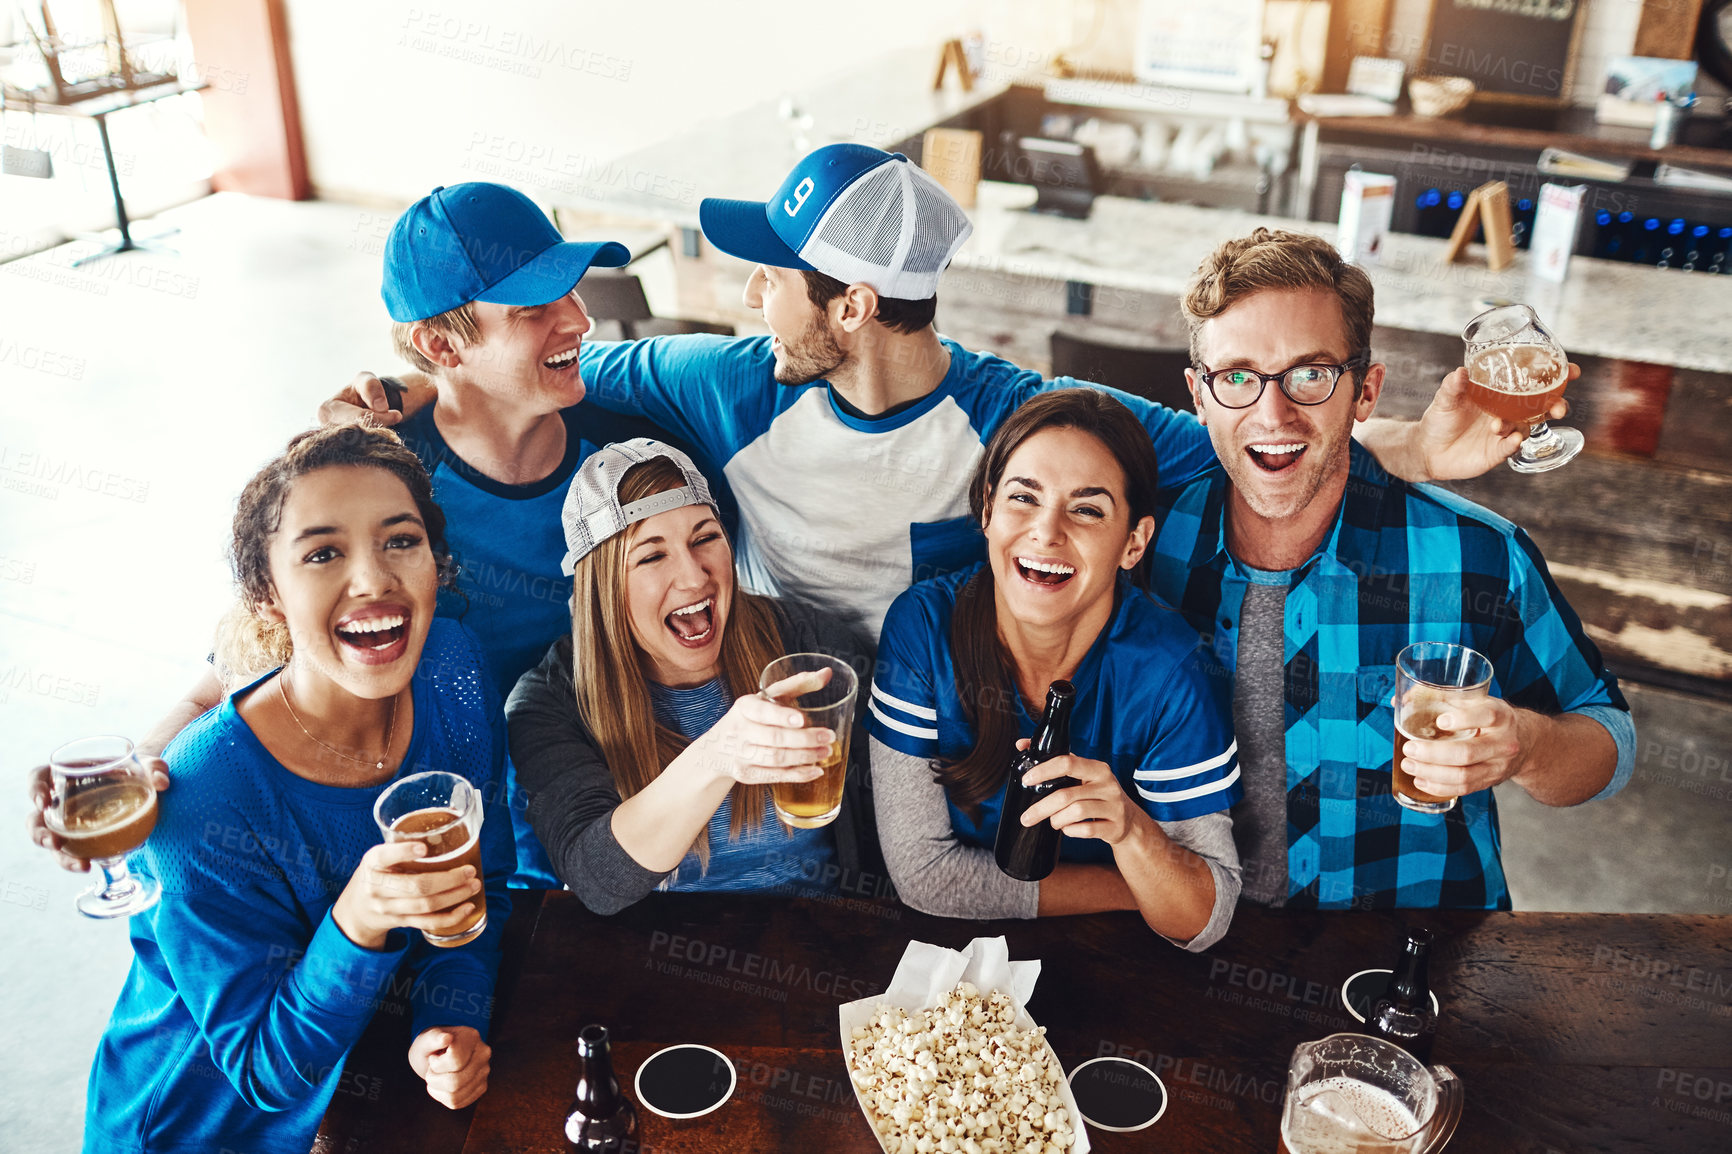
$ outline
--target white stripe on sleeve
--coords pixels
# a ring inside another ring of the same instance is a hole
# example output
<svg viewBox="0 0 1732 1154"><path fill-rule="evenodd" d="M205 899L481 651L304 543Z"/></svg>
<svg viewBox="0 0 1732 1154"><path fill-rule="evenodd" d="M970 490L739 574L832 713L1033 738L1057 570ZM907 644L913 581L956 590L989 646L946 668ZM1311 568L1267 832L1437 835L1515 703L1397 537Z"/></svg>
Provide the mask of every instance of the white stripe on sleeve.
<svg viewBox="0 0 1732 1154"><path fill-rule="evenodd" d="M933 721L937 720L936 708L923 707L903 700L883 690L875 681L872 686L872 696L882 701L887 705L912 716Z"/></svg>
<svg viewBox="0 0 1732 1154"><path fill-rule="evenodd" d="M881 723L893 730L918 739L936 741L939 736L936 728L925 728L915 727L890 716L880 709L877 700L869 702L869 710Z"/></svg>
<svg viewBox="0 0 1732 1154"><path fill-rule="evenodd" d="M1186 789L1161 792L1144 789L1141 785L1137 786L1138 793L1146 800L1159 803L1175 803L1188 800L1214 792L1224 791L1240 778L1240 768L1236 765L1231 774L1222 779Z"/></svg>
<svg viewBox="0 0 1732 1154"><path fill-rule="evenodd" d="M1223 753L1206 761L1177 769L1163 770L1135 770L1133 776L1137 781L1161 781L1176 780L1217 769L1231 761L1236 755L1237 744L1235 739Z"/></svg>

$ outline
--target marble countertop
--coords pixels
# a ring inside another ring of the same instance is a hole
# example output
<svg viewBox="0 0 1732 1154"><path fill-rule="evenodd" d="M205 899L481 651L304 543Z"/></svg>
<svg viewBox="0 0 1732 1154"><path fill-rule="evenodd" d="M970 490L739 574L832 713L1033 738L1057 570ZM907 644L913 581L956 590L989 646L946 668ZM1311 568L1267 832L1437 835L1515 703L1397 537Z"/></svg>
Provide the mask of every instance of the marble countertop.
<svg viewBox="0 0 1732 1154"><path fill-rule="evenodd" d="M939 92L931 88L939 51L934 46L898 51L806 91L791 92L798 111L810 117L810 125L801 127L782 115L782 99L767 101L735 114L703 122L668 140L623 156L554 200L561 207L641 217L684 227L698 227L698 202L707 197L765 200L776 190L800 156L827 144L852 141L884 148L965 112L1005 92L1009 82L977 79L971 92L963 92L953 72Z"/></svg>
<svg viewBox="0 0 1732 1154"><path fill-rule="evenodd" d="M1498 273L1485 268L1482 246L1470 246L1463 263L1444 263L1444 240L1390 233L1380 263L1367 265L1376 293L1376 322L1412 331L1454 335L1494 297L1531 304L1569 352L1732 373L1732 278L1573 257L1565 285L1530 278L1528 253L1518 251L1514 264ZM1335 225L1251 213L1109 197L1097 198L1089 220L1075 220L1023 211L1035 193L1029 186L982 182L973 233L952 266L1175 296L1181 295L1196 267L1220 242L1262 226L1315 233L1334 241Z"/></svg>

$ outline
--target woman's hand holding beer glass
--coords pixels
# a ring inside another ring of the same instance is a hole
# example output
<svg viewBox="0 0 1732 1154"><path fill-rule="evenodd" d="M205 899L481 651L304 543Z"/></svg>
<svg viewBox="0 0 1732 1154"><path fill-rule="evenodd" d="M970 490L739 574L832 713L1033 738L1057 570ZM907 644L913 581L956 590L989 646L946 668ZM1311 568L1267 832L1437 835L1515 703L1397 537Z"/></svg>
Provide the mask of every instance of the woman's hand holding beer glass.
<svg viewBox="0 0 1732 1154"><path fill-rule="evenodd" d="M810 693L828 684L828 670L815 673L802 673L775 682L760 693L739 698L718 723L688 748L713 775L746 784L801 783L813 781L823 774L820 766L836 741L836 734L828 728L807 727L801 711L779 703Z"/></svg>
<svg viewBox="0 0 1732 1154"><path fill-rule="evenodd" d="M428 855L428 846L422 841L394 841L373 846L365 854L330 912L333 919L350 941L365 949L384 950L388 933L394 929L415 929L434 936L452 935L475 911L484 885L474 866L463 864L451 869L421 873L404 872L404 867Z"/></svg>

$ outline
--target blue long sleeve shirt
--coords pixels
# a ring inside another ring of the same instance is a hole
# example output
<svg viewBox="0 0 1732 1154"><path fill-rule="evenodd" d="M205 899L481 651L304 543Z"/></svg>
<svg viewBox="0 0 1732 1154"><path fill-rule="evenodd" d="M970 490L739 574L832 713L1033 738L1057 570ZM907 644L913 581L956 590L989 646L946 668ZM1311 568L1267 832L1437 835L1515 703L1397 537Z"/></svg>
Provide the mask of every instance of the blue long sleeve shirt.
<svg viewBox="0 0 1732 1154"><path fill-rule="evenodd" d="M454 621L434 620L413 682L414 728L398 777L438 768L471 779L486 800L481 837L489 924L478 939L454 950L430 947L418 932L392 931L383 951L359 948L335 925L330 912L366 850L382 841L371 808L388 783L366 788L331 787L296 776L270 756L228 699L182 731L165 753L175 786L161 797L158 824L133 866L160 881L164 893L158 906L131 919L134 961L96 1055L87 1100L84 1147L87 1154L306 1153L343 1075L344 1061L378 1007L394 994L407 995L412 1036L435 1026L470 1026L487 1033L504 924L511 909L505 886L514 859L510 821L502 805L503 715L482 649L473 634ZM275 673L234 695L242 697Z"/></svg>

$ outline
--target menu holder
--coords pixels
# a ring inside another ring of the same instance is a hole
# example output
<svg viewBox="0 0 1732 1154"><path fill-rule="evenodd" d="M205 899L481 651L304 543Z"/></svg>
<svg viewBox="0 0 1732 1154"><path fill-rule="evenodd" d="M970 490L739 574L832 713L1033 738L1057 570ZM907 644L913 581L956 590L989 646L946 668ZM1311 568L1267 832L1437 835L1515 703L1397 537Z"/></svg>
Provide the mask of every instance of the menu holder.
<svg viewBox="0 0 1732 1154"><path fill-rule="evenodd" d="M963 980L972 983L984 996L997 991L1009 995L1016 1007L1015 1028L1032 1031L1037 1025L1024 1007L1039 977L1040 961L1009 962L1006 938L976 938L962 952L915 940L909 943L885 993L843 1004L838 1008L842 1046L851 1076L855 1070L850 1059L853 1029L868 1026L878 1011L888 1004L911 1014L937 1007ZM1061 1073L1058 1089L1068 1111L1075 1140L1068 1154L1088 1154L1091 1148L1078 1103L1050 1042L1045 1043L1048 1059ZM860 1107L881 1147L888 1150L876 1118L850 1076Z"/></svg>
<svg viewBox="0 0 1732 1154"><path fill-rule="evenodd" d="M1496 272L1513 263L1512 218L1507 184L1501 181L1493 181L1480 186L1469 193L1450 237L1444 258L1445 263L1453 263L1460 259L1467 245L1478 237L1483 224L1488 268Z"/></svg>
<svg viewBox="0 0 1732 1154"><path fill-rule="evenodd" d="M942 90L947 71L954 64L964 92L972 91L974 76L962 40L954 38L945 41L941 48L936 72L933 83L933 92Z"/></svg>

